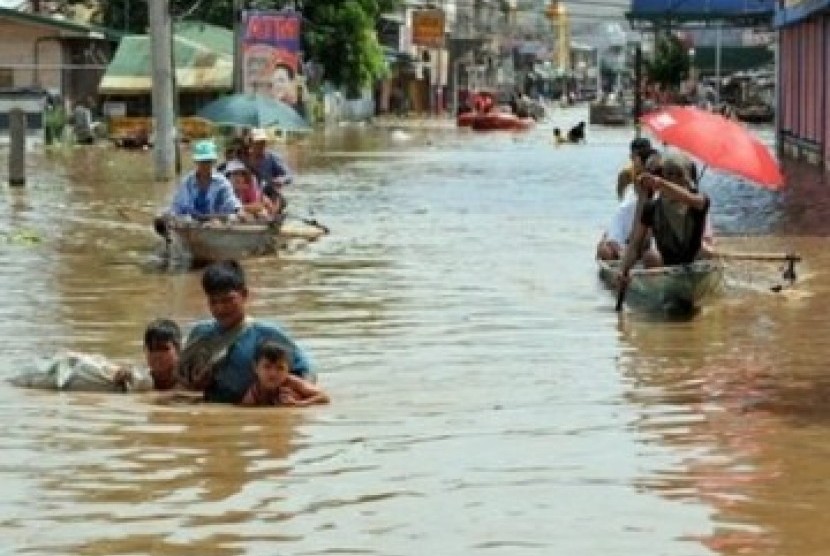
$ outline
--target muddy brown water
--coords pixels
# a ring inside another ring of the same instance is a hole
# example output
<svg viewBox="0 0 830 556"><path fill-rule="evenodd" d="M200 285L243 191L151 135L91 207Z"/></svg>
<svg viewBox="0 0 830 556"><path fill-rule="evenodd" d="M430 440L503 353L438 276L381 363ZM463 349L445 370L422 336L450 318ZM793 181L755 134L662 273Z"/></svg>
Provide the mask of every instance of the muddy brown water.
<svg viewBox="0 0 830 556"><path fill-rule="evenodd" d="M280 257L245 261L253 290L252 313L284 324L309 351L333 404L305 410L243 410L231 407L161 406L144 397L27 391L0 384L0 553L36 555L438 554L703 555L824 555L830 542L825 509L830 505L830 398L826 236L830 228L827 183L811 169L788 167L792 188L776 195L707 171L704 187L714 198L714 223L724 245L736 250L799 251L805 258L797 288L773 295L776 271L736 270L740 285L691 320L669 321L613 311L613 296L597 283L592 249L613 208L614 175L624 158L631 130L590 129L588 146L553 148L550 122L525 135L481 135L449 129L338 127L286 150L300 177L288 194L293 214L315 216L333 229L331 237ZM160 271L150 263L156 244L148 216L168 199L173 186L151 181L151 154L94 147L30 152L28 187L2 191L0 261L0 375L9 376L59 348L99 352L116 358L139 359L143 323L163 314L187 324L206 315L197 272ZM585 116L572 110L556 116L561 127Z"/></svg>

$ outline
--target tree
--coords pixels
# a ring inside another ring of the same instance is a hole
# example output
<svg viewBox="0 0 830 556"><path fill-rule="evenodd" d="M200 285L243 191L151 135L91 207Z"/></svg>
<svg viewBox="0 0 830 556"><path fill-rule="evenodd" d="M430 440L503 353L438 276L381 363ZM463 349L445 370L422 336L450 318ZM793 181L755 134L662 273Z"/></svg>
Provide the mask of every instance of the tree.
<svg viewBox="0 0 830 556"><path fill-rule="evenodd" d="M377 40L375 30L381 14L396 9L402 0L260 0L243 2L248 7L260 9L278 9L289 7L299 10L303 17L303 46L305 59L315 61L323 67L324 78L339 87L343 87L349 97L357 95L361 89L384 75L386 68L382 49ZM100 25L136 33L145 33L148 25L147 0L108 0L100 2L96 20ZM233 0L170 0L172 14L186 19L197 20L229 28L233 26ZM86 0L64 0L64 6L85 3Z"/></svg>
<svg viewBox="0 0 830 556"><path fill-rule="evenodd" d="M304 48L307 58L318 61L323 67L325 79L345 89L347 96L356 96L362 88L370 84L376 79L382 77L386 69L383 52L375 33L376 24L380 16L381 4L376 0L308 0L302 7L305 18Z"/></svg>
<svg viewBox="0 0 830 556"><path fill-rule="evenodd" d="M687 49L680 39L673 34L664 34L657 38L654 55L651 60L647 62L646 69L649 80L659 84L670 90L676 90L682 81L688 77L690 66L690 58Z"/></svg>

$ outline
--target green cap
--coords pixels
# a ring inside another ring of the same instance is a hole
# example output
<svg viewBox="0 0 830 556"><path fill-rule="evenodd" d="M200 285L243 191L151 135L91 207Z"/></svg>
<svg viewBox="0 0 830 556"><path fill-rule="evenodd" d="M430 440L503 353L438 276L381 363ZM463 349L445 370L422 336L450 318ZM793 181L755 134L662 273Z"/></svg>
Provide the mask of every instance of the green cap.
<svg viewBox="0 0 830 556"><path fill-rule="evenodd" d="M218 158L217 149L215 143L210 140L199 140L193 145L192 157L195 162L208 161L216 161Z"/></svg>

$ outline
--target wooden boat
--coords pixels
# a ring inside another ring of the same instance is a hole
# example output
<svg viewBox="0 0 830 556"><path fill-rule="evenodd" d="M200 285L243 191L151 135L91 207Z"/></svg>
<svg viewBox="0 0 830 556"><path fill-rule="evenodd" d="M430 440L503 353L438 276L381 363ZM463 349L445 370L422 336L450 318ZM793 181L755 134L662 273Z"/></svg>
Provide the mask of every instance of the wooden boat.
<svg viewBox="0 0 830 556"><path fill-rule="evenodd" d="M736 107L734 111L735 116L740 120L747 123L770 123L774 121L775 114L772 106L767 104L747 104L747 105Z"/></svg>
<svg viewBox="0 0 830 556"><path fill-rule="evenodd" d="M616 103L608 104L595 102L590 104L589 115L589 121L591 124L606 125L625 125L628 121L628 112L626 106L620 103Z"/></svg>
<svg viewBox="0 0 830 556"><path fill-rule="evenodd" d="M507 130L514 131L520 131L530 129L535 123L535 119L528 117L521 118L511 113L497 112L491 112L484 114L478 114L472 119L470 127L474 130L479 131Z"/></svg>
<svg viewBox="0 0 830 556"><path fill-rule="evenodd" d="M178 219L166 221L173 253L189 259L194 263L202 264L227 259L238 259L273 254L293 240L313 241L328 232L327 228L313 221L300 221L302 225L289 222L280 224L256 223L203 223Z"/></svg>
<svg viewBox="0 0 830 556"><path fill-rule="evenodd" d="M634 308L651 312L660 312L670 314L689 314L695 312L707 300L722 292L724 285L724 266L721 260L714 259L696 261L690 264L647 269L643 268L635 268L630 271L630 281L625 294L625 303ZM600 279L610 288L616 289L616 279L618 271L619 261L603 261L598 261Z"/></svg>

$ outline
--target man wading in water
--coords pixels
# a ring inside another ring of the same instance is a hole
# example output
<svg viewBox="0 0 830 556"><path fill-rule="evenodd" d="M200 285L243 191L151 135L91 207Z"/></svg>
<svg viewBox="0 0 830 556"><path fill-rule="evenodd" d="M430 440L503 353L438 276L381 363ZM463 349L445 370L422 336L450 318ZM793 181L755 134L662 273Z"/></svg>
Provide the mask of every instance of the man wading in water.
<svg viewBox="0 0 830 556"><path fill-rule="evenodd" d="M274 341L290 354L290 373L307 380L313 379L308 359L305 354L281 328L272 324L253 320L245 314L249 294L244 272L238 262L229 260L212 264L206 268L202 277L202 285L213 320L198 323L189 334L177 372L179 381L191 389L204 391L204 397L207 402L239 403L255 381L255 355L258 344L265 341Z"/></svg>

